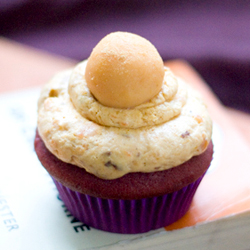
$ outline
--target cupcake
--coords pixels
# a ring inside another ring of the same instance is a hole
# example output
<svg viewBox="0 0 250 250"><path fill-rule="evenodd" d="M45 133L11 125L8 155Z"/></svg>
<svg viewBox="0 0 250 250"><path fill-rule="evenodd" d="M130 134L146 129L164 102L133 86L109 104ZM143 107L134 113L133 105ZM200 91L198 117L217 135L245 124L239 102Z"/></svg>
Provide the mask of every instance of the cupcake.
<svg viewBox="0 0 250 250"><path fill-rule="evenodd" d="M59 73L43 88L38 103L38 118L35 149L41 163L51 176L59 192L61 198L69 210L76 218L94 228L110 232L127 234L142 233L169 225L182 217L188 210L194 195L211 162L213 151L213 146L211 141L212 123L205 104L199 94L179 78L174 75L169 68L166 68L156 48L147 40L137 35L125 32L114 32L103 38L96 46L88 59L81 62L73 68Z"/></svg>

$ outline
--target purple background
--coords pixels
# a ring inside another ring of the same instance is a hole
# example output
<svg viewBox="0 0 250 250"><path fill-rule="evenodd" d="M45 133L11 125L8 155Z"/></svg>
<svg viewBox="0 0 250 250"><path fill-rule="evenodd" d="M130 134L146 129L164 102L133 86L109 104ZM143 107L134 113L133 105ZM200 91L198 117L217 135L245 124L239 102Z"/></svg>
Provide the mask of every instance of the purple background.
<svg viewBox="0 0 250 250"><path fill-rule="evenodd" d="M156 46L164 60L179 58L185 59L193 65L214 90L224 104L239 109L250 112L250 0L208 1L154 0L84 0L55 0L51 1L45 0L0 0L0 35L37 48L78 60L82 60L88 57L92 49L101 38L113 31L127 31L139 34L148 39Z"/></svg>

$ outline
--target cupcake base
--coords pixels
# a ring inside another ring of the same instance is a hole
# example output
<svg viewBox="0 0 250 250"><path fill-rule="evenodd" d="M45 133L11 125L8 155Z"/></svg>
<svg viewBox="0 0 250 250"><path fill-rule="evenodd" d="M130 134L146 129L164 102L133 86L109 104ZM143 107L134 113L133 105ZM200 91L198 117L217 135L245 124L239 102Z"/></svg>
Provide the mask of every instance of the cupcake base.
<svg viewBox="0 0 250 250"><path fill-rule="evenodd" d="M35 149L38 157L42 164L54 180L62 200L68 209L74 217L94 228L114 233L131 234L142 233L169 225L181 218L188 211L194 195L211 162L213 153L213 144L210 142L205 152L200 155L193 157L185 163L170 169L156 172L146 173L130 173L120 178L112 180L103 180L85 171L85 169L63 162L50 153L37 132L35 140Z"/></svg>
<svg viewBox="0 0 250 250"><path fill-rule="evenodd" d="M181 218L188 210L194 195L204 175L203 175L194 182L183 188L177 191L157 197L129 200L117 199L106 199L95 197L72 190L66 187L59 182L53 179L56 186L59 192L60 197L68 209L74 217L94 228L114 233L131 234L143 233L169 225Z"/></svg>

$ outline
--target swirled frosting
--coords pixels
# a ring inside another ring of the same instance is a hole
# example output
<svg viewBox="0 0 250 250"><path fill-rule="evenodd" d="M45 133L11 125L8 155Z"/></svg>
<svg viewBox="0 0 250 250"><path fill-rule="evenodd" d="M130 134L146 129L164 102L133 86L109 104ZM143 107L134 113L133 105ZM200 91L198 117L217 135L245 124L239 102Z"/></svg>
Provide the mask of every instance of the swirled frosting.
<svg viewBox="0 0 250 250"><path fill-rule="evenodd" d="M161 90L157 95L147 102L130 109L121 109L104 106L97 101L87 88L85 77L86 60L72 69L59 73L43 88L38 104L38 131L48 149L61 160L75 165L103 179L115 179L132 172L149 172L165 170L179 165L193 157L205 151L211 138L212 123L205 104L199 94L188 86L183 80L174 76L169 69L165 68L164 82Z"/></svg>
<svg viewBox="0 0 250 250"><path fill-rule="evenodd" d="M97 101L88 89L84 74L87 62L88 61L84 61L77 65L73 71L69 83L69 94L72 102L77 111L84 117L97 123L106 126L110 126L122 128L138 128L146 126L161 124L180 114L182 107L186 101L186 89L179 87L176 79L168 68L165 68L165 75L161 91L153 98L147 102L139 105L131 109L127 109L111 108L103 105Z"/></svg>

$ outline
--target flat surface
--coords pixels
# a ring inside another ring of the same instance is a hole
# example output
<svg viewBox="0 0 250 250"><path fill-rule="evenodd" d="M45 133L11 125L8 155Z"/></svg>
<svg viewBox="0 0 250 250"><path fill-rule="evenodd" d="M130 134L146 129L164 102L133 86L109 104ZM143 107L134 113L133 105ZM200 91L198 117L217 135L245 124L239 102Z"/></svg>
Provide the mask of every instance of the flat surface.
<svg viewBox="0 0 250 250"><path fill-rule="evenodd" d="M47 81L53 76L55 72L68 68L75 64L75 61L58 56L52 55L42 51L28 47L12 41L0 37L0 92L5 92L14 91L18 90L42 85Z"/></svg>

